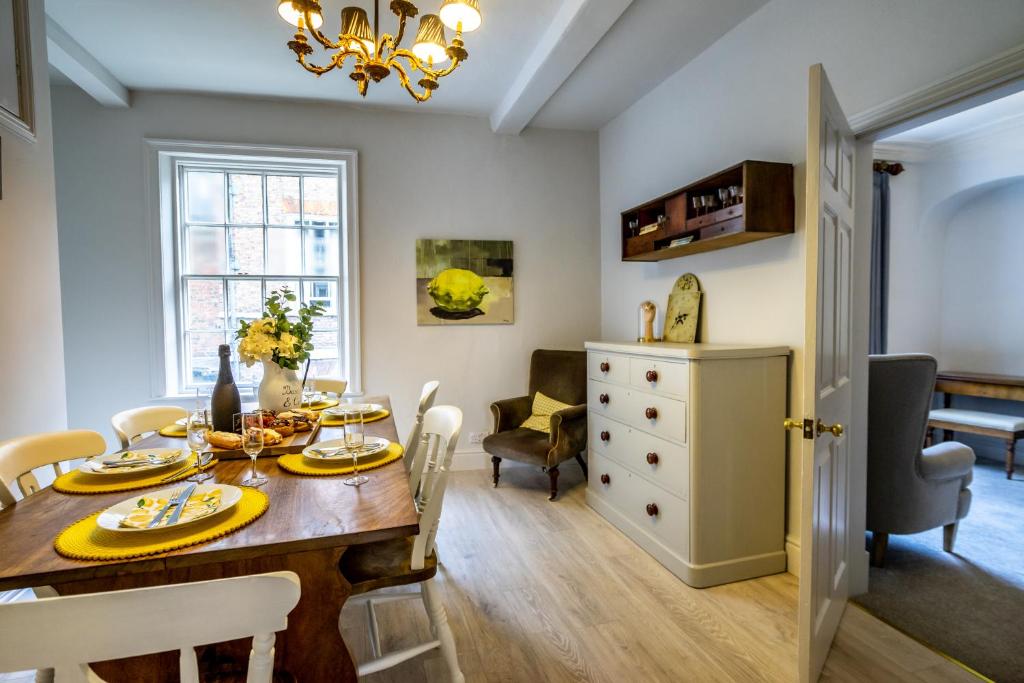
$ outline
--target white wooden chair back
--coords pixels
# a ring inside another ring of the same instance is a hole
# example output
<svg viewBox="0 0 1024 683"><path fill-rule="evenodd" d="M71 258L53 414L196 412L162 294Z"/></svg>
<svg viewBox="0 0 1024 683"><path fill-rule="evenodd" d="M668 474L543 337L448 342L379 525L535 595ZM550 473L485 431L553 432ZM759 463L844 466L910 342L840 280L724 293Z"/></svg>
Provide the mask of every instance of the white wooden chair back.
<svg viewBox="0 0 1024 683"><path fill-rule="evenodd" d="M410 475L410 489L414 496L417 491L422 470L422 460L416 460L418 456L422 459L425 449L421 448L422 442L422 428L424 415L434 404L439 386L439 382L435 380L425 383L422 389L415 421L405 445L403 456L403 463L406 470Z"/></svg>
<svg viewBox="0 0 1024 683"><path fill-rule="evenodd" d="M347 381L335 378L316 378L308 381L308 384L316 391L333 394L338 398L342 397L347 388Z"/></svg>
<svg viewBox="0 0 1024 683"><path fill-rule="evenodd" d="M53 668L57 681L81 682L98 680L85 663L152 654L180 648L180 681L198 683L199 677L194 647L254 636L247 677L249 683L270 683L272 678L275 632L287 628L287 615L297 604L300 594L299 577L290 571L171 585L52 598L0 605L0 672Z"/></svg>
<svg viewBox="0 0 1024 683"><path fill-rule="evenodd" d="M100 434L91 430L70 430L21 436L0 443L0 509L15 503L13 492L16 484L22 496L31 495L42 488L31 470L48 465L52 466L56 475L63 474L60 462L99 455L106 451L106 441Z"/></svg>
<svg viewBox="0 0 1024 683"><path fill-rule="evenodd" d="M123 448L128 448L137 440L146 434L158 431L163 428L188 415L185 409L175 406L152 406L124 410L114 415L111 420L113 429Z"/></svg>
<svg viewBox="0 0 1024 683"><path fill-rule="evenodd" d="M459 408L452 406L436 406L426 412L423 422L423 462L419 488L415 495L416 506L420 513L420 533L416 536L412 553L412 569L420 569L425 565L425 558L433 553L450 467L460 434L463 416Z"/></svg>

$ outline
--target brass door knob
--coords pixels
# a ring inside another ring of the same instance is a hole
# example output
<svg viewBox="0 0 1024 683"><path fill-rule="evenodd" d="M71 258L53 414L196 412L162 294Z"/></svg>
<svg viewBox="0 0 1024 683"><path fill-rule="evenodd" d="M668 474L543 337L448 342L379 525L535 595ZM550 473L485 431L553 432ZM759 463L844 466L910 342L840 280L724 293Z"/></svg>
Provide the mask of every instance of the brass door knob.
<svg viewBox="0 0 1024 683"><path fill-rule="evenodd" d="M608 362L601 362L600 366L599 366L602 373L606 373L610 371L610 366Z"/></svg>
<svg viewBox="0 0 1024 683"><path fill-rule="evenodd" d="M646 453L646 462L651 465L656 465L659 461L659 457L657 453L653 452Z"/></svg>
<svg viewBox="0 0 1024 683"><path fill-rule="evenodd" d="M646 511L649 516L653 517L659 515L659 510L657 504L653 503L648 503L646 506Z"/></svg>
<svg viewBox="0 0 1024 683"><path fill-rule="evenodd" d="M830 432L833 436L837 438L843 435L844 431L844 428L841 424L837 423L830 425L826 425L822 420L818 419L816 425L816 431L819 436L826 432Z"/></svg>
<svg viewBox="0 0 1024 683"><path fill-rule="evenodd" d="M600 477L600 482L605 485L611 484L610 483L610 476L607 474L601 474Z"/></svg>
<svg viewBox="0 0 1024 683"><path fill-rule="evenodd" d="M645 415L647 419L652 420L657 419L658 415L658 410L654 407L648 407L645 411Z"/></svg>
<svg viewBox="0 0 1024 683"><path fill-rule="evenodd" d="M645 376L647 381L653 383L658 381L658 375L657 371L652 369L647 371Z"/></svg>
<svg viewBox="0 0 1024 683"><path fill-rule="evenodd" d="M803 420L799 419L787 418L784 421L784 428L788 430L794 429L803 431Z"/></svg>
<svg viewBox="0 0 1024 683"><path fill-rule="evenodd" d="M608 404L610 399L609 398L608 394L604 393L602 393L599 397L599 402L602 404L606 405Z"/></svg>

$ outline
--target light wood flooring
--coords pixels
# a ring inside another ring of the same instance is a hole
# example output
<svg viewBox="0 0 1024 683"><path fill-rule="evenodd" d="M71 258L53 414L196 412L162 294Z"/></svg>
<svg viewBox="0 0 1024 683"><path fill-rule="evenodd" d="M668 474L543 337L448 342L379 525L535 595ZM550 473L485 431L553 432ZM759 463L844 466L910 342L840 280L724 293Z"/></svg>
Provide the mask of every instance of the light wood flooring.
<svg viewBox="0 0 1024 683"><path fill-rule="evenodd" d="M442 566L438 577L458 647L461 666L468 681L583 681L606 682L659 681L795 681L797 579L788 573L701 590L689 588L585 505L583 480L575 463L565 464L562 475L563 495L554 503L546 501L547 476L532 468L504 467L500 488L492 490L488 473L477 470L452 474L438 538ZM826 681L978 681L972 675L851 605L845 615L822 678ZM430 638L427 622L419 602L398 602L377 607L385 651ZM369 682L446 681L447 671L437 652L365 678ZM357 658L369 658L363 609L351 608L343 612L344 633Z"/></svg>

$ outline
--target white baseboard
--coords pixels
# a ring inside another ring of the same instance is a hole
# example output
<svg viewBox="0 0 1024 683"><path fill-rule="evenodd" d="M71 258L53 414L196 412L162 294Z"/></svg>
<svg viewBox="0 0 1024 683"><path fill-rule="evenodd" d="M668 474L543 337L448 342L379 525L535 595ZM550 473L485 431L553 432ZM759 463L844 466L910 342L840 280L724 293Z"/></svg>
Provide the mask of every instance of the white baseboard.
<svg viewBox="0 0 1024 683"><path fill-rule="evenodd" d="M799 578L800 574L800 546L797 542L787 539L785 543L785 548L787 559L787 572L788 572Z"/></svg>

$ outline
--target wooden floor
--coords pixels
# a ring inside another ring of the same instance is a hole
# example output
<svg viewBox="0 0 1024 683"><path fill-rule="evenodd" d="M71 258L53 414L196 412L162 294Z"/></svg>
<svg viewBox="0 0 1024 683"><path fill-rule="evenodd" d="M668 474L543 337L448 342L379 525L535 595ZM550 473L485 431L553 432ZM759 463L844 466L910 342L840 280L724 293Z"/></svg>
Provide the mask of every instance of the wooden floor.
<svg viewBox="0 0 1024 683"><path fill-rule="evenodd" d="M442 567L439 579L467 681L592 681L597 682L670 681L795 681L797 580L789 573L702 590L690 589L585 505L583 481L574 463L568 463L561 478L564 495L553 504L546 499L547 476L533 469L506 467L499 489L491 489L488 473L477 471L453 473L438 537ZM847 610L822 679L829 681L977 681L972 675L851 605ZM377 607L385 650L430 637L421 603L401 602ZM364 679L373 682L446 681L447 672L437 652ZM369 658L363 610L352 608L343 612L343 630L358 659Z"/></svg>

